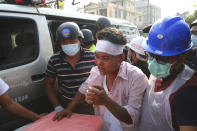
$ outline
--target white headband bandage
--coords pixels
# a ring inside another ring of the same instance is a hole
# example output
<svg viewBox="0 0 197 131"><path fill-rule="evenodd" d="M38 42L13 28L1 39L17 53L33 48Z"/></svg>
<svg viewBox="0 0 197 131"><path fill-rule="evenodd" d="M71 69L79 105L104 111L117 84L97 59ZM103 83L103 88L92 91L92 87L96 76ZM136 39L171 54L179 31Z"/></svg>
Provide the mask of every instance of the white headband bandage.
<svg viewBox="0 0 197 131"><path fill-rule="evenodd" d="M95 52L101 52L112 55L119 55L123 53L123 51L124 45L118 45L113 43L106 40L97 40L97 43L95 48Z"/></svg>

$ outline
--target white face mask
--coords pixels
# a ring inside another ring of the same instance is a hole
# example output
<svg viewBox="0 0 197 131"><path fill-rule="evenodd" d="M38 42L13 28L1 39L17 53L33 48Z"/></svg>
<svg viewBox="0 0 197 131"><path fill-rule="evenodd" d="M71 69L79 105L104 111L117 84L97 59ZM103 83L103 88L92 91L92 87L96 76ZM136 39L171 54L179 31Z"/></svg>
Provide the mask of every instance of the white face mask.
<svg viewBox="0 0 197 131"><path fill-rule="evenodd" d="M64 53L69 56L73 56L77 54L79 50L78 43L76 43L74 44L62 45L61 47Z"/></svg>

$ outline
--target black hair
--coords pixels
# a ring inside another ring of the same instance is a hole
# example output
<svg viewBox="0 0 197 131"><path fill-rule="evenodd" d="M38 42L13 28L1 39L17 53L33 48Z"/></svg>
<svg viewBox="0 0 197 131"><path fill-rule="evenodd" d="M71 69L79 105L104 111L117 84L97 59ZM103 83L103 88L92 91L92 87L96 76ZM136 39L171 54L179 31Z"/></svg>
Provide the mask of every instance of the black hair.
<svg viewBox="0 0 197 131"><path fill-rule="evenodd" d="M118 29L111 27L107 27L103 29L96 33L98 34L96 35L98 40L106 40L118 45L126 45L127 41L125 37L123 35Z"/></svg>

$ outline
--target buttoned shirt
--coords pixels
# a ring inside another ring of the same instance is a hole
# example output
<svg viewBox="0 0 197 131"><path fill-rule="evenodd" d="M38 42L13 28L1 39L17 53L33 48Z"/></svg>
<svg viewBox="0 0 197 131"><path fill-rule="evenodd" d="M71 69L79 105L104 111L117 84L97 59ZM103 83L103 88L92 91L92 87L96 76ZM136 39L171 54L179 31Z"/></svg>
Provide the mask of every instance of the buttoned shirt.
<svg viewBox="0 0 197 131"><path fill-rule="evenodd" d="M138 126L139 120L142 104L143 96L146 88L149 84L148 85L148 80L144 73L138 68L134 66L129 63L123 61L120 66L118 74L113 83L113 88L112 86L111 92L107 93L109 97L121 106L125 108L128 112L133 121L133 124L129 125L126 124L120 121L119 120L120 124L124 131L128 130L133 131L134 129L135 131ZM105 86L106 76L100 74L97 66L96 66L91 69L90 75L87 80L83 83L79 89L79 91L84 95L89 86L90 87L94 86L95 85L104 87ZM103 106L101 105L94 105L95 115L100 115L102 119L104 115L104 113Z"/></svg>

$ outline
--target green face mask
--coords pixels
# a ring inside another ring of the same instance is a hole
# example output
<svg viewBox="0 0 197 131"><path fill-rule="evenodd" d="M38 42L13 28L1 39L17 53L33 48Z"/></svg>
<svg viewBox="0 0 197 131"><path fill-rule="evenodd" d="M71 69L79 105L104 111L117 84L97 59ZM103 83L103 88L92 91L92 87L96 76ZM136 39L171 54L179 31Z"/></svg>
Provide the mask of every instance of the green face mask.
<svg viewBox="0 0 197 131"><path fill-rule="evenodd" d="M158 78L164 78L170 75L170 71L172 64L167 63L165 64L159 64L155 59L151 60L148 59L147 63L148 61L148 68L152 75Z"/></svg>

